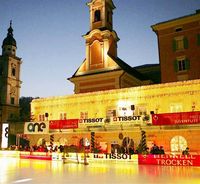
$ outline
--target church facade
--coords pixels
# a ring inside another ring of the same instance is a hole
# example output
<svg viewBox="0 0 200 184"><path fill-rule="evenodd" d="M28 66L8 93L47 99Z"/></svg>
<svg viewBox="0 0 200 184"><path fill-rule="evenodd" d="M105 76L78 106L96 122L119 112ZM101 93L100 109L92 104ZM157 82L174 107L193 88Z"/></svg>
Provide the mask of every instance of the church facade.
<svg viewBox="0 0 200 184"><path fill-rule="evenodd" d="M117 43L119 40L117 33L113 29L113 10L116 8L111 0L95 0L87 3L90 13L90 31L82 37L85 39L86 49L86 57L83 62L78 69L69 80L75 85L74 90L75 94L89 92L123 88L137 86L146 85L154 82L130 66L122 60L117 56Z"/></svg>

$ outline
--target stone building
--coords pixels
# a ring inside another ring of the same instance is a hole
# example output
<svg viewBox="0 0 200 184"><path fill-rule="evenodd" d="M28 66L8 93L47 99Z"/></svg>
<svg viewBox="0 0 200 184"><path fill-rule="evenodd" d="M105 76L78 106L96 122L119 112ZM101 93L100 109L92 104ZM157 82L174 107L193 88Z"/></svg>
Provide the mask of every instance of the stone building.
<svg viewBox="0 0 200 184"><path fill-rule="evenodd" d="M22 83L20 79L20 67L22 62L21 58L17 57L16 53L17 49L17 45L16 41L13 36L12 22L11 24L10 22L10 26L8 29L7 37L3 40L2 49L2 54L0 57L0 119L1 125L0 127L2 128L2 124L6 124L12 121L17 119L19 116L19 102L21 83ZM2 132L2 129L1 130L0 132Z"/></svg>

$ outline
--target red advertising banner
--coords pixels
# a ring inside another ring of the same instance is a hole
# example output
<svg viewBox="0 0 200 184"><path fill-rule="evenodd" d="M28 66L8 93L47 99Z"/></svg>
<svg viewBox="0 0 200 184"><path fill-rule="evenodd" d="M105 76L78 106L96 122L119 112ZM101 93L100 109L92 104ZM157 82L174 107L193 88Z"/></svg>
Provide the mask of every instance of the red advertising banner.
<svg viewBox="0 0 200 184"><path fill-rule="evenodd" d="M69 119L65 120L50 120L49 123L49 129L73 129L78 128L78 125L79 119Z"/></svg>
<svg viewBox="0 0 200 184"><path fill-rule="evenodd" d="M151 165L155 165L172 166L200 166L200 155L138 155L138 164Z"/></svg>
<svg viewBox="0 0 200 184"><path fill-rule="evenodd" d="M200 112L198 111L194 112L189 112L173 113L156 114L152 114L152 124L155 125L173 125L190 124L196 124L200 123Z"/></svg>

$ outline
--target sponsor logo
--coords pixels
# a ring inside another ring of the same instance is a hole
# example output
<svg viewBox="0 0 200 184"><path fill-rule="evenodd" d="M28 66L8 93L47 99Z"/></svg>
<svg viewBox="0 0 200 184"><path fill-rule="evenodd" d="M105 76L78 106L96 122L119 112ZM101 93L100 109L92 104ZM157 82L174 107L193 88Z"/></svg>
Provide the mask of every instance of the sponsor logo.
<svg viewBox="0 0 200 184"><path fill-rule="evenodd" d="M106 153L104 154L94 154L94 158L97 159L113 159L116 160L114 159L120 160L124 160L131 159L131 155L127 154L112 153Z"/></svg>
<svg viewBox="0 0 200 184"><path fill-rule="evenodd" d="M29 123L27 126L28 133L29 132L37 132L35 131L40 132L44 132L42 131L46 128L46 124L42 122L43 123Z"/></svg>

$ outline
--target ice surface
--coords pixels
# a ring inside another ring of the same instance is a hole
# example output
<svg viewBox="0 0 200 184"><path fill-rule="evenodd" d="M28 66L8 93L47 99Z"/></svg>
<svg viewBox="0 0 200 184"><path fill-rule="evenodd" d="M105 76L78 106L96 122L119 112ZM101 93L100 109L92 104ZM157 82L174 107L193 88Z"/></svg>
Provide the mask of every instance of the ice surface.
<svg viewBox="0 0 200 184"><path fill-rule="evenodd" d="M91 163L87 165L71 163L64 164L60 161L49 161L31 160L1 157L0 160L0 184L64 184L121 184L180 184L196 184L200 183L200 167L182 167L160 166L138 165L132 163L122 162L103 162Z"/></svg>

